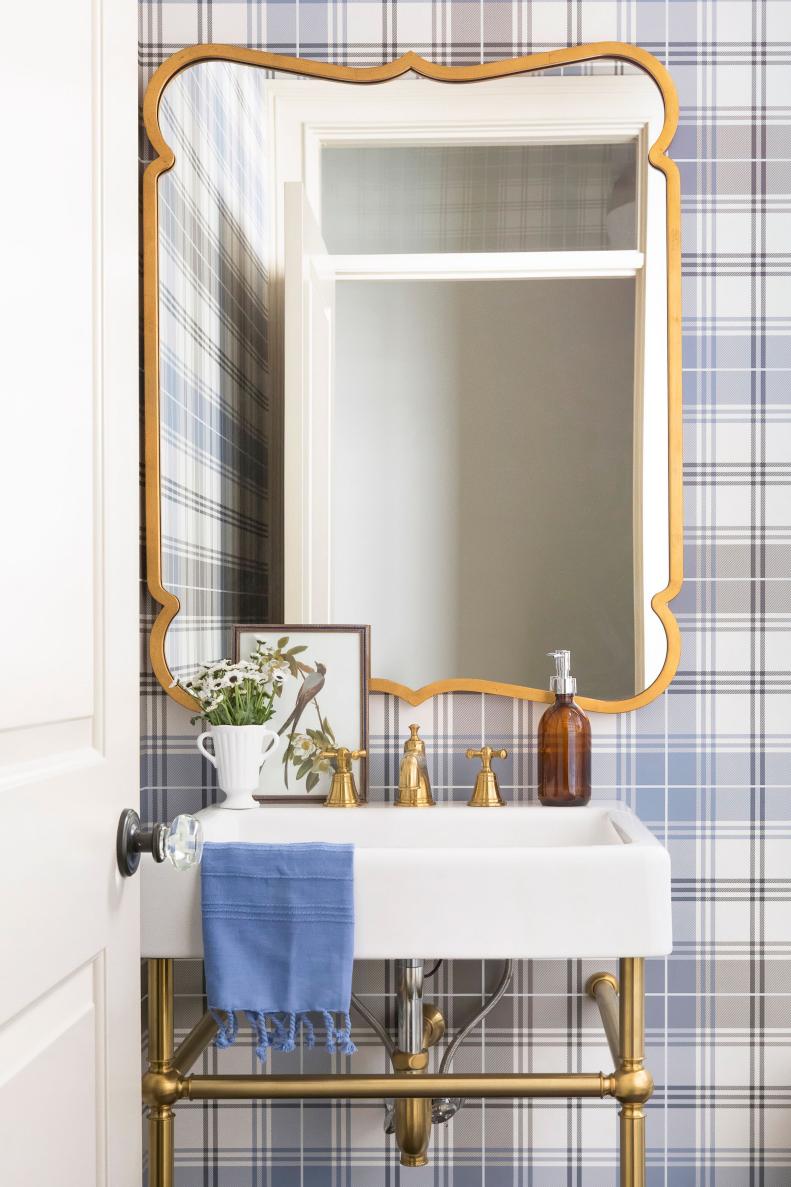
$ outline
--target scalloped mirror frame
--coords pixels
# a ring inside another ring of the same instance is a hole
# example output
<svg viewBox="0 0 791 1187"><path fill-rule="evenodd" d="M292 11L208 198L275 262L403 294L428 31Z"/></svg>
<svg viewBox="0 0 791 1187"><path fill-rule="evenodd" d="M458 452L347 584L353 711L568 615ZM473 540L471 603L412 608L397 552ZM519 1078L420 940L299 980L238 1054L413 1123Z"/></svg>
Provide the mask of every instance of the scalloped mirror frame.
<svg viewBox="0 0 791 1187"><path fill-rule="evenodd" d="M163 89L183 70L204 61L221 60L349 83L380 83L412 71L430 80L455 83L475 82L605 58L636 64L656 82L664 104L664 126L648 153L649 163L666 176L667 280L669 578L667 586L652 596L651 606L666 631L667 651L663 668L649 687L631 698L608 701L580 696L577 703L588 711L615 713L633 710L650 703L666 689L677 671L680 655L680 630L668 604L679 593L683 578L681 368L680 176L675 162L666 155L678 123L678 96L671 76L659 60L642 48L619 42L600 42L471 66L453 67L434 64L412 52L382 66L359 68L324 63L223 44L201 44L181 50L162 63L150 80L143 102L144 126L157 157L146 168L143 181L145 456L146 553L148 590L161 607L150 632L150 657L155 676L170 697L189 710L199 712L198 702L175 683L165 657L165 637L180 608L180 600L162 584L159 428L158 229L157 179L174 165L176 157L162 136L158 115ZM371 678L369 691L393 694L414 706L446 692L479 692L551 704L554 696L545 690L482 679L457 678L435 681L416 690L387 679Z"/></svg>

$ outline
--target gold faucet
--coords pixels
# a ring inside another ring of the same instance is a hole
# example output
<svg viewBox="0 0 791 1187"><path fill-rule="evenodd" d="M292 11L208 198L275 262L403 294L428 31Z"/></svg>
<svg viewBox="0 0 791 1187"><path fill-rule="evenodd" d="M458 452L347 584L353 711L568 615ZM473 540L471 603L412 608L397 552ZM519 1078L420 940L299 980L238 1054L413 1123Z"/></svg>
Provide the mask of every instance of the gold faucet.
<svg viewBox="0 0 791 1187"><path fill-rule="evenodd" d="M400 767L398 795L394 806L423 807L434 806L435 802L432 795L426 760L425 742L418 735L419 725L413 723L410 727L410 738L404 743L404 755Z"/></svg>
<svg viewBox="0 0 791 1187"><path fill-rule="evenodd" d="M320 757L335 760L336 766L331 785L331 789L324 806L331 808L349 808L361 806L361 803L350 764L351 760L356 760L367 756L367 751L363 749L353 751L346 747L333 748L321 752Z"/></svg>
<svg viewBox="0 0 791 1187"><path fill-rule="evenodd" d="M470 759L478 757L482 759L482 767L477 775L473 794L467 806L480 807L505 806L505 802L500 792L496 775L490 766L492 758L505 759L509 752L505 749L494 749L486 744L479 749L466 749L466 757Z"/></svg>

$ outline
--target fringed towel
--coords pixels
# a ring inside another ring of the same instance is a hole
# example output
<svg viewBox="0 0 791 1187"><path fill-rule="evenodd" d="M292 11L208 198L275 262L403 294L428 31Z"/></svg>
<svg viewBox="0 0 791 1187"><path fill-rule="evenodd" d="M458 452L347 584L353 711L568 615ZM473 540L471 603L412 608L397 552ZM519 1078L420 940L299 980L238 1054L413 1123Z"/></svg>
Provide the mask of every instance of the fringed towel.
<svg viewBox="0 0 791 1187"><path fill-rule="evenodd" d="M207 843L204 847L201 878L204 956L208 1006L220 1028L215 1045L226 1048L236 1040L238 1012L246 1015L257 1034L256 1054L265 1061L269 1049L293 1052L299 1027L307 1047L314 1046L314 1021L325 1028L328 1051L353 1054L349 1014L354 945L353 846L315 843L281 845L234 843Z"/></svg>

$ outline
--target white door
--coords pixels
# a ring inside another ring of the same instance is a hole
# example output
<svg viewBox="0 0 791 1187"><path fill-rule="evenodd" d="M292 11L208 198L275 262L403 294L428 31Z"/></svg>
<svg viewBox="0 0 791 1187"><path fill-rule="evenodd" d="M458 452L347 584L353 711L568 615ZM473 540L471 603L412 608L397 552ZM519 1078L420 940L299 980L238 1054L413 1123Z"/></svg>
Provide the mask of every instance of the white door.
<svg viewBox="0 0 791 1187"><path fill-rule="evenodd" d="M0 697L0 1183L7 1187L140 1187L139 887L116 874L115 829L122 808L136 805L138 793L137 248L136 14L134 0L42 0L34 5L12 3L3 11L7 56L0 83L9 139L0 205L3 232L0 322L3 445L0 480L3 514Z"/></svg>
<svg viewBox="0 0 791 1187"><path fill-rule="evenodd" d="M330 571L332 508L331 502L332 400L335 278L318 224L300 182L289 182L284 185L284 339L285 343L284 504L284 598L286 622L333 622Z"/></svg>

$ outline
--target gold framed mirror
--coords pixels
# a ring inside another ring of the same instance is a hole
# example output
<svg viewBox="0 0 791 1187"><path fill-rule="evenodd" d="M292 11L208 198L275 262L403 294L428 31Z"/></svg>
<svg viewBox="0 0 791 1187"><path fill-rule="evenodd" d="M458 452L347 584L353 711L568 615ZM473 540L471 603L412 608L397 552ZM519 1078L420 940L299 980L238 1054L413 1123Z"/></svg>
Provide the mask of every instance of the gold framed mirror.
<svg viewBox="0 0 791 1187"><path fill-rule="evenodd" d="M145 126L155 154L144 176L144 325L147 581L159 609L149 641L156 679L182 706L197 707L178 683L200 663L229 653L232 626L247 621L372 622L372 691L391 693L415 704L444 691L474 691L546 702L544 651L572 646L584 708L612 713L640 707L664 691L678 668L679 629L669 606L682 581L680 200L678 170L666 153L679 117L676 90L662 63L635 46L606 42L469 67L439 67L411 53L381 67L356 69L221 45L200 45L178 52L157 70L144 97ZM401 352L380 365L396 338ZM335 395L321 386L332 371Z"/></svg>

